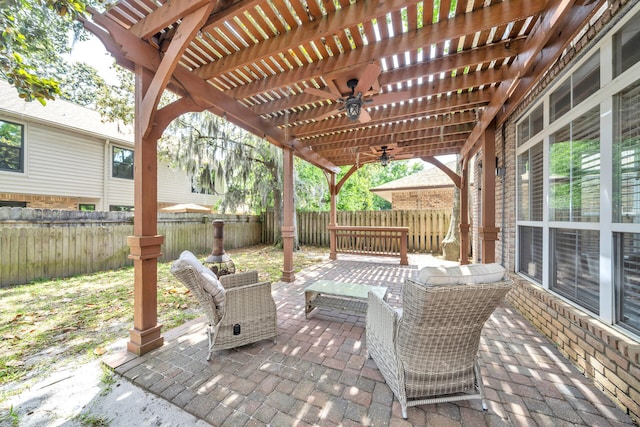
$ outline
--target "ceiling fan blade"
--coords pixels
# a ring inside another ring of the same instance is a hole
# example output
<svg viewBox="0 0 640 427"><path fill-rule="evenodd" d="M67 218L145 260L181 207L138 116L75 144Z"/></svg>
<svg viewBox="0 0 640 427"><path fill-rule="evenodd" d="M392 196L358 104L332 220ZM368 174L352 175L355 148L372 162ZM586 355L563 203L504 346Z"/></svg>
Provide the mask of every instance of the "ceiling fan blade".
<svg viewBox="0 0 640 427"><path fill-rule="evenodd" d="M366 93L375 83L382 70L380 65L373 63L367 65L363 74L358 80L358 83L355 89L355 93Z"/></svg>
<svg viewBox="0 0 640 427"><path fill-rule="evenodd" d="M315 118L313 119L317 122L321 121L327 118L338 114L342 112L344 108L342 107L333 110L329 112Z"/></svg>
<svg viewBox="0 0 640 427"><path fill-rule="evenodd" d="M342 97L342 95L338 87L332 79L326 79L327 81L327 87L330 92L334 94L336 98L338 98Z"/></svg>
<svg viewBox="0 0 640 427"><path fill-rule="evenodd" d="M306 87L303 92L320 97L324 99L329 99L334 100L336 97L333 93L313 87Z"/></svg>
<svg viewBox="0 0 640 427"><path fill-rule="evenodd" d="M370 121L371 120L371 116L369 114L366 109L362 108L358 120L361 123L365 123Z"/></svg>
<svg viewBox="0 0 640 427"><path fill-rule="evenodd" d="M372 106L389 104L398 102L402 101L406 101L410 99L410 92L406 91L401 92L390 92L377 95L371 98L373 101Z"/></svg>

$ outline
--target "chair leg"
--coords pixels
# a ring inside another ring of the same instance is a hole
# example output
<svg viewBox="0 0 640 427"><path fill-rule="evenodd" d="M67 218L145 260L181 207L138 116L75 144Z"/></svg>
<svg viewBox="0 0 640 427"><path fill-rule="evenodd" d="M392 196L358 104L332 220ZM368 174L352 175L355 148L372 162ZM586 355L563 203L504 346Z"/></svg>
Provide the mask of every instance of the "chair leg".
<svg viewBox="0 0 640 427"><path fill-rule="evenodd" d="M208 341L208 350L207 361L210 361L211 359L212 354L213 350L213 345L212 328L210 324L207 329Z"/></svg>
<svg viewBox="0 0 640 427"><path fill-rule="evenodd" d="M477 360L474 365L474 371L476 383L476 387L478 390L481 397L481 402L483 411L487 411L488 407L485 401L485 396L484 387L483 383L482 378L480 375L480 370L479 365Z"/></svg>

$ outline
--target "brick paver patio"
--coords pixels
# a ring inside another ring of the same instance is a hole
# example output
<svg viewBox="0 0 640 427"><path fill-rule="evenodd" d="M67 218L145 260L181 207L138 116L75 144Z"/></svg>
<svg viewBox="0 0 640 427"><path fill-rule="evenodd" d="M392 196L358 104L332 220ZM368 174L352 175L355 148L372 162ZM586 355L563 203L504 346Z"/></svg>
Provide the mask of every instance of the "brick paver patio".
<svg viewBox="0 0 640 427"><path fill-rule="evenodd" d="M304 286L314 280L325 279L385 286L389 288L388 301L394 305L401 305L401 286L405 279L425 263L441 263L433 258L411 257L411 266L399 266L396 259L370 259L342 256L340 260L324 262L298 273L295 283L273 283L273 294L278 309L279 329L278 342L266 341L232 350L214 352L211 362L206 362L207 342L204 319L198 319L166 333L164 346L141 357L133 358L123 355L108 362L119 374L213 425L220 426L367 426L537 426L588 426L633 425L630 419L557 351L555 347L505 302L494 313L485 326L480 349L481 365L489 410L483 412L479 401L428 405L408 408L408 421L401 418L400 406L383 379L373 360L366 359L365 318L323 309L317 310L306 320L304 313Z"/></svg>

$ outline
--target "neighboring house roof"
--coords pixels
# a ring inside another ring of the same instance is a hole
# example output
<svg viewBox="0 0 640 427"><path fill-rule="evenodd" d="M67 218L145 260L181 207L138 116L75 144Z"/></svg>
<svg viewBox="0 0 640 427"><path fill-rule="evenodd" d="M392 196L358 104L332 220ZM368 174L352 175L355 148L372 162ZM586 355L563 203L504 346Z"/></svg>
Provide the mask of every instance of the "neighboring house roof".
<svg viewBox="0 0 640 427"><path fill-rule="evenodd" d="M391 203L393 192L420 190L435 188L453 187L454 183L447 175L434 165L428 164L424 170L378 186L369 190ZM450 169L455 171L455 161L444 164Z"/></svg>
<svg viewBox="0 0 640 427"><path fill-rule="evenodd" d="M122 143L133 144L134 136L132 127L110 122L103 122L98 112L62 99L49 100L44 107L38 101L26 102L18 96L16 89L6 81L0 79L0 113L5 113L14 117L18 120L23 117L55 127L71 129L78 133L96 136L102 139L106 138Z"/></svg>

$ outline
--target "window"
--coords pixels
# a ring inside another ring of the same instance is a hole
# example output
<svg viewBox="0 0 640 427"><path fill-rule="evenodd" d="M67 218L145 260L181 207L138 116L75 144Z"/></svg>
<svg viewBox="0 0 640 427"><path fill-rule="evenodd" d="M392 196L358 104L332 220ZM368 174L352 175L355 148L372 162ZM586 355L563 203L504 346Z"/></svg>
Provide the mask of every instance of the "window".
<svg viewBox="0 0 640 427"><path fill-rule="evenodd" d="M614 75L618 76L635 64L640 60L640 49L637 48L640 44L640 13L627 22L613 37L613 49Z"/></svg>
<svg viewBox="0 0 640 427"><path fill-rule="evenodd" d="M617 322L621 325L631 330L637 334L640 334L640 234L636 233L614 233L614 240L615 244L614 257L616 259L615 278L614 279L618 297L616 302L617 310Z"/></svg>
<svg viewBox="0 0 640 427"><path fill-rule="evenodd" d="M600 186L600 172L599 107L596 107L550 136L550 157L549 198L550 220L555 221L599 222Z"/></svg>
<svg viewBox="0 0 640 427"><path fill-rule="evenodd" d="M118 178L129 179L133 179L134 159L134 151L114 146L113 148L112 165L112 176Z"/></svg>
<svg viewBox="0 0 640 427"><path fill-rule="evenodd" d="M518 188L518 219L529 221L542 221L543 211L543 190L544 186L543 177L543 146L541 142L518 156L518 172L517 176Z"/></svg>
<svg viewBox="0 0 640 427"><path fill-rule="evenodd" d="M15 172L24 172L24 126L19 124L9 122L0 120L0 170Z"/></svg>
<svg viewBox="0 0 640 427"><path fill-rule="evenodd" d="M552 92L549 98L550 104L550 122L553 122L579 104L600 88L600 57L599 52L596 52L584 63L565 81L556 89Z"/></svg>
<svg viewBox="0 0 640 427"><path fill-rule="evenodd" d="M597 314L599 313L599 231L588 230L552 229L550 234L551 238L551 289Z"/></svg>
<svg viewBox="0 0 640 427"><path fill-rule="evenodd" d="M527 116L518 124L517 131L518 146L520 146L527 141L532 137L538 133L543 130L543 106L541 105L532 112L532 113Z"/></svg>
<svg viewBox="0 0 640 427"><path fill-rule="evenodd" d="M26 208L27 206L27 202L19 201L0 201L0 207L15 207Z"/></svg>
<svg viewBox="0 0 640 427"><path fill-rule="evenodd" d="M82 211L95 211L95 204L79 204L79 210Z"/></svg>
<svg viewBox="0 0 640 427"><path fill-rule="evenodd" d="M640 223L640 111L638 107L640 100L640 80L626 88L615 97L615 129L613 153L613 204L613 221L621 223Z"/></svg>
<svg viewBox="0 0 640 427"><path fill-rule="evenodd" d="M569 78L564 83L557 88L550 96L550 122L554 121L563 115L570 110L571 106L571 83Z"/></svg>
<svg viewBox="0 0 640 427"><path fill-rule="evenodd" d="M596 52L581 66L575 72L572 77L572 87L573 99L572 106L574 107L578 105L592 94L596 92L600 87L600 57L599 52Z"/></svg>
<svg viewBox="0 0 640 427"><path fill-rule="evenodd" d="M587 310L601 320L640 337L640 79L636 71L640 68L640 13L624 15L616 33L603 34L597 45L603 47L591 49L572 67L557 74L560 78L548 93L541 93L533 106L516 125L516 269L519 274L560 296L579 308ZM538 114L541 105L545 105L542 117ZM533 122L545 123L537 129Z"/></svg>
<svg viewBox="0 0 640 427"><path fill-rule="evenodd" d="M518 271L524 274L538 283L542 284L543 252L542 250L543 244L542 240L543 236L543 230L539 227L526 227L522 226L518 228L519 239L518 244L519 256Z"/></svg>
<svg viewBox="0 0 640 427"><path fill-rule="evenodd" d="M119 205L110 205L109 208L110 211L116 211L129 212L133 211L134 207L135 206Z"/></svg>

